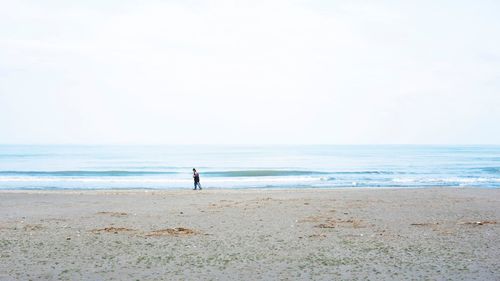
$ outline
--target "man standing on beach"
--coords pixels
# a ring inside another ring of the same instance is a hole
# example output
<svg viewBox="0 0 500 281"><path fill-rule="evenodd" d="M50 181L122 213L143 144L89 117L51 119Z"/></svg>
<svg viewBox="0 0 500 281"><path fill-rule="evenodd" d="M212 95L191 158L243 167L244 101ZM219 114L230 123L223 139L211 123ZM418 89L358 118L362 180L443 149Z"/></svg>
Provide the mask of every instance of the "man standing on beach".
<svg viewBox="0 0 500 281"><path fill-rule="evenodd" d="M194 189L192 190L196 190L198 186L199 188L199 190L203 190L202 189L200 182L199 173L195 170L197 169L193 168L193 173L194 185Z"/></svg>

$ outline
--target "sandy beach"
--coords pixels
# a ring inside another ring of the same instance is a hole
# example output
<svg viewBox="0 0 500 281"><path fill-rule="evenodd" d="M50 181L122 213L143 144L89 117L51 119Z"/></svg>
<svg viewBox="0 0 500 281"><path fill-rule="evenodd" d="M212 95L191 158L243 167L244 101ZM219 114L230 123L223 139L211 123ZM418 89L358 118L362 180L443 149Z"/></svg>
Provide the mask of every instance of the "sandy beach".
<svg viewBox="0 0 500 281"><path fill-rule="evenodd" d="M500 280L500 189L446 188L429 188L425 189L249 190L185 190L163 191L142 190L124 191L0 191L0 280L296 280L328 280L341 279L366 280Z"/></svg>

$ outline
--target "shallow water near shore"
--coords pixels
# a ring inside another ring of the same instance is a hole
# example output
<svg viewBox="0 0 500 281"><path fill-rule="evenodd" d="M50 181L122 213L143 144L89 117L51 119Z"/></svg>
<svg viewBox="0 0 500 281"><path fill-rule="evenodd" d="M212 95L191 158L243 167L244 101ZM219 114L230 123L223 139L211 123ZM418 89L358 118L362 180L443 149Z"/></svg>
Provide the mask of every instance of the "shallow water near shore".
<svg viewBox="0 0 500 281"><path fill-rule="evenodd" d="M0 145L0 189L131 189L142 188L155 189L188 188L192 186L191 169L195 166L200 172L202 185L207 188L284 188L389 187L404 188L409 187L464 186L494 188L500 187L500 146L462 146L366 145L354 146L338 145L294 146L215 146L211 145L129 146L85 146L63 145L38 146L26 145Z"/></svg>

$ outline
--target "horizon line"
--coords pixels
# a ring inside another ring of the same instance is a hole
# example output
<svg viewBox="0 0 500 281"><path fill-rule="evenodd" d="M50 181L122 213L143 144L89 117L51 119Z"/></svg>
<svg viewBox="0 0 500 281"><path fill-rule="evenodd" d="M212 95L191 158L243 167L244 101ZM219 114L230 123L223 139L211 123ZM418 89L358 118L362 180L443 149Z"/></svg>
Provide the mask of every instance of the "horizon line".
<svg viewBox="0 0 500 281"><path fill-rule="evenodd" d="M289 144L281 143L258 143L254 144L246 143L182 143L184 144L176 143L0 143L0 146L500 146L500 144L490 143L357 143L353 144L343 143L287 143Z"/></svg>

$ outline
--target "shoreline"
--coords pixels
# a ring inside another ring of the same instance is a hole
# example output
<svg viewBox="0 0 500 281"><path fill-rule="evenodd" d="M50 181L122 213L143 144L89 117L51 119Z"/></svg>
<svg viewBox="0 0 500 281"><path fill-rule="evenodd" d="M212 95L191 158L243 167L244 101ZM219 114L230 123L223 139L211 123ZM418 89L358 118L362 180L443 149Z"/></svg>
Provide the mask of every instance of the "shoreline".
<svg viewBox="0 0 500 281"><path fill-rule="evenodd" d="M298 187L270 187L256 188L252 187L248 188L244 187L240 188L204 188L200 191L196 190L198 192L249 192L272 191L281 191L285 192L300 191L330 191L341 190L345 191L350 190L413 190L420 190L424 189L433 190L446 189L459 190L463 189L480 190L500 190L498 187L489 187L483 186L479 187L465 186L442 186L400 187L382 187L378 186L374 187L307 187L302 186ZM76 188L26 188L0 189L0 193L53 193L62 192L60 193L101 192L122 192L126 193L141 192L157 192L161 193L176 192L195 192L191 187L184 188Z"/></svg>

